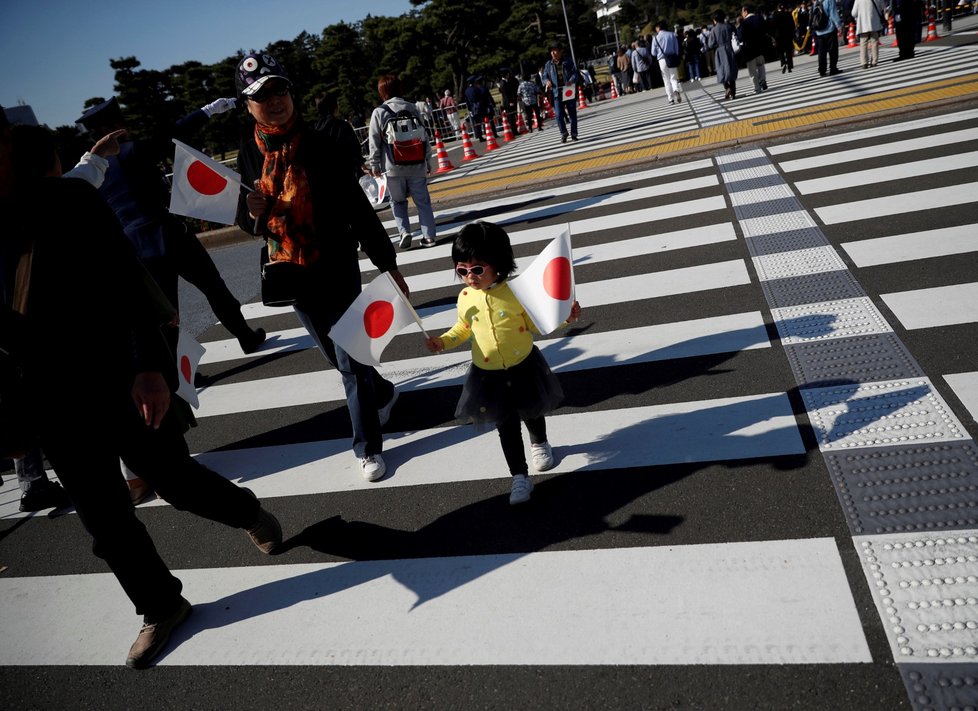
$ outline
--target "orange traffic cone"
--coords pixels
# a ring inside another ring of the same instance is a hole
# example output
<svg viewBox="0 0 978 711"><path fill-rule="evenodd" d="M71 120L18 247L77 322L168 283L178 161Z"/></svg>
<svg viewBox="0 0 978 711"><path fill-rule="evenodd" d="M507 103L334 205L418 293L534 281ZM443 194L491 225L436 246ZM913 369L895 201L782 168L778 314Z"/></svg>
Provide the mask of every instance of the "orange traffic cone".
<svg viewBox="0 0 978 711"><path fill-rule="evenodd" d="M544 98L544 105L548 115L550 119L555 119L555 114L550 97L545 95Z"/></svg>
<svg viewBox="0 0 978 711"><path fill-rule="evenodd" d="M855 29L855 23L850 23L847 38L847 46L851 48L859 47L858 46Z"/></svg>
<svg viewBox="0 0 978 711"><path fill-rule="evenodd" d="M810 56L815 56L817 53L817 37L812 35L811 40L811 47Z"/></svg>
<svg viewBox="0 0 978 711"><path fill-rule="evenodd" d="M520 135L528 133L528 129L524 120L522 112L517 112L516 129L517 134Z"/></svg>
<svg viewBox="0 0 978 711"><path fill-rule="evenodd" d="M936 13L933 7L931 7L928 12L928 24L927 37L922 41L927 42L936 41L940 38L937 32L936 23Z"/></svg>
<svg viewBox="0 0 978 711"><path fill-rule="evenodd" d="M578 100L579 98L578 107L579 110L588 108L588 104L586 103L583 90L578 86Z"/></svg>
<svg viewBox="0 0 978 711"><path fill-rule="evenodd" d="M450 161L447 151L441 137L440 132L436 129L435 134L436 147L438 163L438 167L435 173L440 174L448 172L454 169L455 167Z"/></svg>
<svg viewBox="0 0 978 711"><path fill-rule="evenodd" d="M463 150L463 161L467 161L475 159L479 157L476 152L470 137L466 130L464 121L461 125Z"/></svg>
<svg viewBox="0 0 978 711"><path fill-rule="evenodd" d="M532 130L537 131L542 130L540 124L538 117L538 111L533 113L533 121Z"/></svg>
<svg viewBox="0 0 978 711"><path fill-rule="evenodd" d="M892 13L888 19L887 34L893 36L893 40L890 46L893 47L899 46L898 45L895 33L895 22Z"/></svg>
<svg viewBox="0 0 978 711"><path fill-rule="evenodd" d="M504 142L510 142L516 139L513 133L510 123L508 119L508 114L504 112L502 115L503 133L503 138Z"/></svg>
<svg viewBox="0 0 978 711"><path fill-rule="evenodd" d="M612 80L610 91L610 98L615 99L619 98L619 94L617 92L616 86L616 82Z"/></svg>
<svg viewBox="0 0 978 711"><path fill-rule="evenodd" d="M494 135L492 126L488 117L484 118L484 130L486 138L486 150L487 152L499 149L499 146Z"/></svg>
<svg viewBox="0 0 978 711"><path fill-rule="evenodd" d="M598 83L599 91L597 101L603 101L607 98L605 94L604 87L602 83Z"/></svg>

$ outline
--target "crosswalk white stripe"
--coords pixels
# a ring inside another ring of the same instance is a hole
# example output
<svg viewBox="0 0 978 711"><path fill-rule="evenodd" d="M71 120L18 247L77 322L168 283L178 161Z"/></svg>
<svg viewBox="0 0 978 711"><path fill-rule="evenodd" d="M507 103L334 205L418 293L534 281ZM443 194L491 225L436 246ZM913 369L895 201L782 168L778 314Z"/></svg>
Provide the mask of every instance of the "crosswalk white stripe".
<svg viewBox="0 0 978 711"><path fill-rule="evenodd" d="M973 421L978 421L978 371L944 375L944 378L956 395L966 407L971 415Z"/></svg>
<svg viewBox="0 0 978 711"><path fill-rule="evenodd" d="M810 195L837 190L856 188L867 185L872 185L883 180L887 181L911 179L918 179L924 176L956 170L974 168L978 163L978 151L959 153L955 155L903 163L885 168L881 174L881 168L850 172L839 172L830 176L795 182L795 187L801 195Z"/></svg>
<svg viewBox="0 0 978 711"><path fill-rule="evenodd" d="M858 161L879 157L883 155L893 156L893 165L878 170L885 171L881 174L889 179L889 171L901 164L897 158L900 154L918 150L922 150L971 141L978 139L978 129L970 128L957 131L941 133L919 138L881 142L871 146L860 148L853 148L806 158L779 162L779 166L787 173L797 172L810 169L831 166L837 168L847 165L858 165ZM827 145L835 147L839 145L839 135L826 139L819 139ZM853 139L847 134L843 137L847 141ZM775 154L774 147L767 149ZM873 181L879 180L880 174ZM878 135L888 135L882 132Z"/></svg>
<svg viewBox="0 0 978 711"><path fill-rule="evenodd" d="M830 205L814 209L817 215L827 225L898 215L921 210L942 208L978 202L978 181L956 185L898 194L877 198Z"/></svg>
<svg viewBox="0 0 978 711"><path fill-rule="evenodd" d="M714 348L728 349L740 345L743 349L755 343L763 348L767 341L755 314L742 316L716 317L717 321L704 320L681 325L651 326L611 334L607 333L577 335L573 339L559 338L538 341L537 345L547 358L553 370L575 370L627 362L650 362L684 352L718 352ZM200 394L200 407L196 412L198 418L296 405L343 400L345 396L337 371L329 370L203 388ZM406 389L447 386L460 383L472 354L464 345L444 354L382 363L382 373ZM693 337L698 327L719 329ZM423 349L419 335L418 348Z"/></svg>
<svg viewBox="0 0 978 711"><path fill-rule="evenodd" d="M834 538L792 540L331 563L319 563L176 571L196 609L179 631L160 665L376 665L781 664L865 663L872 661ZM111 574L90 574L29 578L0 578L0 600L28 600L58 625L56 632L35 615L13 615L5 621L1 665L119 665L126 640L135 635L131 609ZM390 531L389 536L408 536L410 532Z"/></svg>
<svg viewBox="0 0 978 711"><path fill-rule="evenodd" d="M601 262L736 240L736 234L731 223L723 223L595 245L579 247L573 250L575 266L588 265ZM313 346L311 338L304 336L302 328L283 331L269 334L268 339L258 352L248 355L243 353L236 339L228 339L203 344L207 350L201 360L201 365L238 359L258 357L286 350L299 350ZM454 305L418 309L419 314L428 329L446 328L454 322ZM439 274L413 278L408 282L413 294L425 289L444 287L447 278L461 288L461 284L446 270ZM273 315L273 310L267 307L260 309L258 304L242 311L251 319L260 315ZM517 260L518 269L524 269L535 257L529 256ZM419 328L414 324L410 331L419 332ZM554 236L560 231L559 227L554 229ZM276 307L274 314L282 313Z"/></svg>
<svg viewBox="0 0 978 711"><path fill-rule="evenodd" d="M881 295L882 299L905 328L910 330L958 324L978 322L978 282L961 284L891 293Z"/></svg>
<svg viewBox="0 0 978 711"><path fill-rule="evenodd" d="M858 268L905 262L978 251L978 224L965 225L842 243L841 245Z"/></svg>

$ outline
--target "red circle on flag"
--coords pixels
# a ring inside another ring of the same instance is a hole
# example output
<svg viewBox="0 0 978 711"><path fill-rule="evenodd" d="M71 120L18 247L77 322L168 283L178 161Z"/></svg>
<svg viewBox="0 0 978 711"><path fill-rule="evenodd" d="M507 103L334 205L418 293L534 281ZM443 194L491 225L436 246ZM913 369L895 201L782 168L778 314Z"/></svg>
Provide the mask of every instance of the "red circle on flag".
<svg viewBox="0 0 978 711"><path fill-rule="evenodd" d="M565 257L560 256L551 260L545 268L543 276L543 285L547 294L556 300L564 301L570 298L571 292L571 268L570 261Z"/></svg>
<svg viewBox="0 0 978 711"><path fill-rule="evenodd" d="M370 338L378 338L384 335L390 328L393 322L394 316L394 310L393 305L389 302L380 300L370 303L364 311L363 319L365 331Z"/></svg>
<svg viewBox="0 0 978 711"><path fill-rule="evenodd" d="M227 179L217 173L211 168L199 161L195 161L187 168L187 178L190 185L198 192L204 195L216 195L220 193L224 190L228 183Z"/></svg>
<svg viewBox="0 0 978 711"><path fill-rule="evenodd" d="M180 371L184 379L187 383L191 383L192 368L189 357L185 355L182 355L180 361Z"/></svg>

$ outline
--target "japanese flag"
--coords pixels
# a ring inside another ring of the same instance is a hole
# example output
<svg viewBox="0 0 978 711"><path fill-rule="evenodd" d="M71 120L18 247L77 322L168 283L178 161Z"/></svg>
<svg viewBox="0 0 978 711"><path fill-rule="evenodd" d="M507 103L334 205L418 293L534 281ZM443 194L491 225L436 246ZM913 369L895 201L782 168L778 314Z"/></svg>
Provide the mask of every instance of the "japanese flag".
<svg viewBox="0 0 978 711"><path fill-rule="evenodd" d="M382 273L366 287L329 332L329 337L358 362L378 367L382 352L392 339L409 324L420 321L405 297L388 273Z"/></svg>
<svg viewBox="0 0 978 711"><path fill-rule="evenodd" d="M546 334L556 330L568 317L575 298L575 287L569 225L542 252L521 275L509 282L509 286L541 333Z"/></svg>
<svg viewBox="0 0 978 711"><path fill-rule="evenodd" d="M194 382L196 371L200 360L206 349L191 335L180 327L177 348L177 360L179 384L177 394L195 408L199 407L198 395Z"/></svg>
<svg viewBox="0 0 978 711"><path fill-rule="evenodd" d="M576 99L576 85L571 84L563 87L562 92L562 101L570 101Z"/></svg>
<svg viewBox="0 0 978 711"><path fill-rule="evenodd" d="M229 225L234 224L237 210L240 185L240 176L232 170L174 138L176 145L170 207L171 213Z"/></svg>

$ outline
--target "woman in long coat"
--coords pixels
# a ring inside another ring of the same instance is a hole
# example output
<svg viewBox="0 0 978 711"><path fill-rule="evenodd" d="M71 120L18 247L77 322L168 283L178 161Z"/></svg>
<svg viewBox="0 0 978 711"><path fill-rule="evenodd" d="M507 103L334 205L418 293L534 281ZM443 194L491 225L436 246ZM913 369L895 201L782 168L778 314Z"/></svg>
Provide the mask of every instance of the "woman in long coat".
<svg viewBox="0 0 978 711"><path fill-rule="evenodd" d="M719 9L714 12L712 17L714 25L709 34L706 48L715 50L715 66L718 83L722 84L726 90L724 100L736 99L736 80L738 73L738 68L732 45L733 30L726 21L726 15L723 10Z"/></svg>

